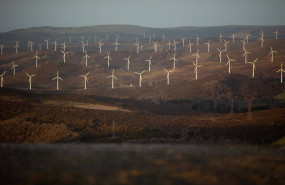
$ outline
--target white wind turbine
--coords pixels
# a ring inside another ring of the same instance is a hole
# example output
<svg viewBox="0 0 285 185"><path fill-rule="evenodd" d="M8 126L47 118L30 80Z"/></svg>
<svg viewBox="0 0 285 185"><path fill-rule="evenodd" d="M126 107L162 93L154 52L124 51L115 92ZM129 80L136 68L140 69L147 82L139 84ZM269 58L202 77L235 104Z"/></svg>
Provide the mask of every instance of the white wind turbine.
<svg viewBox="0 0 285 185"><path fill-rule="evenodd" d="M198 37L198 34L196 37L196 41L197 47L199 44L199 40L202 39Z"/></svg>
<svg viewBox="0 0 285 185"><path fill-rule="evenodd" d="M153 42L154 48L154 52L157 52L158 44L159 46L158 42Z"/></svg>
<svg viewBox="0 0 285 185"><path fill-rule="evenodd" d="M1 51L1 55L3 55L3 50L4 44L2 44L0 45Z"/></svg>
<svg viewBox="0 0 285 185"><path fill-rule="evenodd" d="M275 36L276 41L278 38L279 32L278 34L278 30L277 28L275 32L272 32L276 35Z"/></svg>
<svg viewBox="0 0 285 185"><path fill-rule="evenodd" d="M171 70L169 71L164 68L163 69L167 74L167 85L169 85L169 77L171 72L174 72L174 70Z"/></svg>
<svg viewBox="0 0 285 185"><path fill-rule="evenodd" d="M246 42L248 43L249 38L251 35L246 33Z"/></svg>
<svg viewBox="0 0 285 185"><path fill-rule="evenodd" d="M87 77L90 71L85 75L79 75L84 78L84 90L86 90L88 79Z"/></svg>
<svg viewBox="0 0 285 185"><path fill-rule="evenodd" d="M5 71L0 75L1 81L1 89L3 86L4 78L3 78L5 73L7 72Z"/></svg>
<svg viewBox="0 0 285 185"><path fill-rule="evenodd" d="M134 44L136 46L137 54L139 54L140 46L140 42L138 42Z"/></svg>
<svg viewBox="0 0 285 185"><path fill-rule="evenodd" d="M130 54L128 58L124 58L126 61L127 59L127 69L129 72L130 60L131 55Z"/></svg>
<svg viewBox="0 0 285 185"><path fill-rule="evenodd" d="M86 43L82 43L82 52L85 53L85 49L86 51L85 46L87 46L87 44Z"/></svg>
<svg viewBox="0 0 285 185"><path fill-rule="evenodd" d="M174 51L176 51L176 48L178 43L174 38L173 40L173 44L172 44L174 47Z"/></svg>
<svg viewBox="0 0 285 185"><path fill-rule="evenodd" d="M281 77L280 78L281 83L283 83L283 72L285 72L285 70L283 68L283 63L281 63L281 68L277 71L276 72L276 73L280 72L281 73Z"/></svg>
<svg viewBox="0 0 285 185"><path fill-rule="evenodd" d="M231 34L232 36L232 42L235 43L235 38L236 34Z"/></svg>
<svg viewBox="0 0 285 185"><path fill-rule="evenodd" d="M224 40L224 45L225 49L223 50L227 51L227 48L229 41Z"/></svg>
<svg viewBox="0 0 285 185"><path fill-rule="evenodd" d="M263 40L264 37L264 31L263 33L262 28L260 34L260 35Z"/></svg>
<svg viewBox="0 0 285 185"><path fill-rule="evenodd" d="M197 81L198 77L198 68L203 66L201 65L196 64L198 63L192 62L195 67L194 71L195 75L195 78Z"/></svg>
<svg viewBox="0 0 285 185"><path fill-rule="evenodd" d="M172 44L170 39L168 43L167 44L170 51L171 47Z"/></svg>
<svg viewBox="0 0 285 185"><path fill-rule="evenodd" d="M210 40L206 43L204 44L207 45L207 50L209 54L210 44Z"/></svg>
<svg viewBox="0 0 285 185"><path fill-rule="evenodd" d="M66 54L70 53L68 51L66 52L61 50L61 52L63 55L63 60L65 64L66 58Z"/></svg>
<svg viewBox="0 0 285 185"><path fill-rule="evenodd" d="M192 44L190 40L188 42L189 52L192 53L192 46L195 44Z"/></svg>
<svg viewBox="0 0 285 185"><path fill-rule="evenodd" d="M141 73L135 72L134 73L139 75L140 76L139 81L139 87L141 87L142 79L142 75L145 71L144 69Z"/></svg>
<svg viewBox="0 0 285 185"><path fill-rule="evenodd" d="M54 51L57 51L57 40L55 40L53 44L54 44Z"/></svg>
<svg viewBox="0 0 285 185"><path fill-rule="evenodd" d="M199 54L199 48L196 53L196 54L191 55L194 56L195 56L196 63L198 66L198 61L200 57Z"/></svg>
<svg viewBox="0 0 285 185"><path fill-rule="evenodd" d="M225 50L221 50L218 48L217 48L219 52L219 60L221 64L222 60L222 53L226 51Z"/></svg>
<svg viewBox="0 0 285 185"><path fill-rule="evenodd" d="M48 49L49 44L48 46L49 39L47 39L43 41L47 42L46 43L46 49Z"/></svg>
<svg viewBox="0 0 285 185"><path fill-rule="evenodd" d="M59 90L59 80L63 80L62 81L64 80L60 77L59 76L59 71L57 69L57 76L51 80L55 80L56 78L57 82L57 89L55 90Z"/></svg>
<svg viewBox="0 0 285 185"><path fill-rule="evenodd" d="M246 37L245 39L240 42L242 42L243 50L247 49L245 48L246 42Z"/></svg>
<svg viewBox="0 0 285 185"><path fill-rule="evenodd" d="M270 50L269 57L271 54L271 62L273 62L274 58L274 53L277 53L277 51L274 51L270 45L271 52Z"/></svg>
<svg viewBox="0 0 285 185"><path fill-rule="evenodd" d="M253 69L252 67L252 76L254 79L255 74L255 70L256 70L255 64L258 60L258 58L256 58L253 62L249 62L247 63L252 64Z"/></svg>
<svg viewBox="0 0 285 185"><path fill-rule="evenodd" d="M32 77L36 75L37 74L29 75L27 72L26 74L29 78L29 89L31 90L32 81Z"/></svg>
<svg viewBox="0 0 285 185"><path fill-rule="evenodd" d="M247 62L248 54L250 54L250 52L248 52L245 48L244 53L242 56L243 57L245 57L245 65Z"/></svg>
<svg viewBox="0 0 285 185"><path fill-rule="evenodd" d="M151 63L152 56L149 56L151 57L147 60L144 60L148 62L149 68L149 72L151 69L152 61Z"/></svg>
<svg viewBox="0 0 285 185"><path fill-rule="evenodd" d="M13 70L13 75L15 76L16 71L15 70L17 69L15 68L19 66L17 64L16 66L12 60L12 66L11 70Z"/></svg>
<svg viewBox="0 0 285 185"><path fill-rule="evenodd" d="M140 51L143 51L143 47L144 47L141 43L140 45Z"/></svg>
<svg viewBox="0 0 285 185"><path fill-rule="evenodd" d="M119 41L114 41L116 42L112 44L115 45L115 51L117 51L118 45L121 45L117 42Z"/></svg>
<svg viewBox="0 0 285 185"><path fill-rule="evenodd" d="M182 42L182 46L185 47L185 42L186 38L182 37L181 38Z"/></svg>
<svg viewBox="0 0 285 185"><path fill-rule="evenodd" d="M110 61L112 61L111 57L110 56L110 52L107 52L107 56L103 58L107 58L107 65L109 69Z"/></svg>
<svg viewBox="0 0 285 185"><path fill-rule="evenodd" d="M220 43L222 43L223 37L224 36L220 33L219 37Z"/></svg>
<svg viewBox="0 0 285 185"><path fill-rule="evenodd" d="M66 49L66 42L64 40L63 44L60 44L64 47L63 48L64 53Z"/></svg>
<svg viewBox="0 0 285 185"><path fill-rule="evenodd" d="M85 56L83 56L83 59L85 59L86 66L88 66L88 58L89 58L91 57L87 55L87 51L85 51Z"/></svg>
<svg viewBox="0 0 285 185"><path fill-rule="evenodd" d="M169 59L172 60L173 60L173 69L175 70L176 65L176 61L178 61L176 58L176 54L175 52L173 58Z"/></svg>
<svg viewBox="0 0 285 185"><path fill-rule="evenodd" d="M113 68L112 75L106 78L112 78L112 90L114 87L114 79L116 79L117 81L117 79L114 75L114 70Z"/></svg>
<svg viewBox="0 0 285 185"><path fill-rule="evenodd" d="M104 44L101 40L97 43L99 44L99 50L101 54L102 51L102 45L104 45Z"/></svg>
<svg viewBox="0 0 285 185"><path fill-rule="evenodd" d="M30 51L33 51L33 46L34 42L31 41L30 44Z"/></svg>
<svg viewBox="0 0 285 185"><path fill-rule="evenodd" d="M37 51L36 54L33 58L35 58L36 62L36 68L38 65L38 60L40 60L40 56L39 58L38 53Z"/></svg>
<svg viewBox="0 0 285 185"><path fill-rule="evenodd" d="M236 61L237 60L230 59L228 55L226 53L226 55L228 59L228 63L227 61L226 66L228 66L228 72L230 75L232 66L231 63L232 61Z"/></svg>
<svg viewBox="0 0 285 185"><path fill-rule="evenodd" d="M15 53L17 54L18 53L19 43L17 40L14 47L15 47Z"/></svg>
<svg viewBox="0 0 285 185"><path fill-rule="evenodd" d="M264 44L264 40L262 36L261 38L258 39L261 40L261 46L262 48Z"/></svg>

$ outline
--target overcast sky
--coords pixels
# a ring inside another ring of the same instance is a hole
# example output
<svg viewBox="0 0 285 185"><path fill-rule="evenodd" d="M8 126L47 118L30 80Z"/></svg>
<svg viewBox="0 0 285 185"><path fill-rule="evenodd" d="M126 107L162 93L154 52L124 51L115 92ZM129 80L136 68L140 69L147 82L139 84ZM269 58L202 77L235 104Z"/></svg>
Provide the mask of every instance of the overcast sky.
<svg viewBox="0 0 285 185"><path fill-rule="evenodd" d="M127 24L163 28L167 27L188 26L202 26L225 25L285 25L285 0L0 0L0 32L8 31L21 28L45 26L66 27L70 27L111 24Z"/></svg>

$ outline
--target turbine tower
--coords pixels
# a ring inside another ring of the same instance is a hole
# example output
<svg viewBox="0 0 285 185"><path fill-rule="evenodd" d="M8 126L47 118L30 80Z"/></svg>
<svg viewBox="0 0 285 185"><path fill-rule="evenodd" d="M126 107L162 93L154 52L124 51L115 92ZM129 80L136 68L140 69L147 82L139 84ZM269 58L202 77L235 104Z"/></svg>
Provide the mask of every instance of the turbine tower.
<svg viewBox="0 0 285 185"><path fill-rule="evenodd" d="M2 44L0 45L1 51L1 55L3 55L3 50L4 44Z"/></svg>
<svg viewBox="0 0 285 185"><path fill-rule="evenodd" d="M249 62L247 63L252 64L253 69L252 67L252 76L254 79L255 74L255 70L256 70L255 64L258 60L258 58L256 58L253 62Z"/></svg>
<svg viewBox="0 0 285 185"><path fill-rule="evenodd" d="M220 33L219 37L220 43L222 43L223 37L224 36Z"/></svg>
<svg viewBox="0 0 285 185"><path fill-rule="evenodd" d="M102 51L102 45L104 45L104 44L101 40L97 43L99 44L99 50L101 54Z"/></svg>
<svg viewBox="0 0 285 185"><path fill-rule="evenodd" d="M236 34L231 34L232 36L232 42L235 43L235 38Z"/></svg>
<svg viewBox="0 0 285 185"><path fill-rule="evenodd" d="M242 42L243 50L246 50L245 46L246 44L246 37L245 39L240 42Z"/></svg>
<svg viewBox="0 0 285 185"><path fill-rule="evenodd" d="M251 35L246 33L246 42L248 43L249 38Z"/></svg>
<svg viewBox="0 0 285 185"><path fill-rule="evenodd" d="M134 44L136 46L137 54L139 54L140 46L140 42L138 42Z"/></svg>
<svg viewBox="0 0 285 185"><path fill-rule="evenodd" d="M262 36L261 38L258 39L261 40L261 46L262 48L264 44L264 40Z"/></svg>
<svg viewBox="0 0 285 185"><path fill-rule="evenodd" d="M174 47L174 51L176 51L176 48L178 43L174 38L173 40L173 44L172 44Z"/></svg>
<svg viewBox="0 0 285 185"><path fill-rule="evenodd" d="M111 57L110 56L110 52L107 52L107 56L103 58L107 58L107 65L109 69L110 61L112 61Z"/></svg>
<svg viewBox="0 0 285 185"><path fill-rule="evenodd" d="M219 60L221 64L222 60L222 53L226 51L225 50L221 50L218 48L217 48L219 52Z"/></svg>
<svg viewBox="0 0 285 185"><path fill-rule="evenodd" d="M36 56L32 57L35 58L36 62L36 68L38 65L38 60L40 60L40 57L38 56L38 52L36 52Z"/></svg>
<svg viewBox="0 0 285 185"><path fill-rule="evenodd" d="M32 77L36 75L37 74L29 75L27 72L26 74L29 78L29 89L31 90L32 81Z"/></svg>
<svg viewBox="0 0 285 185"><path fill-rule="evenodd" d="M49 39L47 39L43 41L47 42L46 43L46 47L48 51L48 45Z"/></svg>
<svg viewBox="0 0 285 185"><path fill-rule="evenodd" d="M176 61L178 61L176 58L176 54L175 52L173 58L169 59L172 60L173 60L173 69L175 70L176 65Z"/></svg>
<svg viewBox="0 0 285 185"><path fill-rule="evenodd" d="M17 69L15 68L19 66L17 64L16 66L12 60L12 66L11 70L13 70L13 75L15 76L16 71L15 70Z"/></svg>
<svg viewBox="0 0 285 185"><path fill-rule="evenodd" d="M82 52L85 53L85 46L87 46L87 44L86 43L82 43Z"/></svg>
<svg viewBox="0 0 285 185"><path fill-rule="evenodd" d="M115 51L117 51L118 45L121 45L117 42L119 41L114 41L116 42L112 45L115 45Z"/></svg>
<svg viewBox="0 0 285 185"><path fill-rule="evenodd" d="M89 58L91 57L87 55L87 51L85 51L85 56L83 56L83 59L85 59L86 67L88 66L88 58Z"/></svg>
<svg viewBox="0 0 285 185"><path fill-rule="evenodd" d="M224 45L225 49L223 50L227 51L227 48L229 41L224 40Z"/></svg>
<svg viewBox="0 0 285 185"><path fill-rule="evenodd" d="M228 59L228 63L227 61L226 66L228 66L228 72L230 75L232 66L231 63L232 61L236 61L237 60L230 59L228 55L226 53L226 55Z"/></svg>
<svg viewBox="0 0 285 185"><path fill-rule="evenodd" d="M64 40L63 44L60 44L63 46L63 50L65 53L66 49L66 42Z"/></svg>
<svg viewBox="0 0 285 185"><path fill-rule="evenodd" d="M114 70L113 68L112 75L106 78L112 78L112 90L114 87L114 79L116 79L117 81L117 79L114 75Z"/></svg>
<svg viewBox="0 0 285 185"><path fill-rule="evenodd" d="M1 89L3 86L4 78L3 78L5 73L7 72L5 71L0 75L1 81Z"/></svg>
<svg viewBox="0 0 285 185"><path fill-rule="evenodd" d="M249 54L251 53L246 50L244 50L244 53L242 57L245 57L245 65L247 62L248 54Z"/></svg>
<svg viewBox="0 0 285 185"><path fill-rule="evenodd" d="M207 50L209 54L210 44L210 40L206 43L204 44L207 45Z"/></svg>
<svg viewBox="0 0 285 185"><path fill-rule="evenodd" d="M151 67L149 67L153 64L151 62L152 56L149 56L151 57L147 60L144 60L148 62L149 68L149 72L151 69Z"/></svg>
<svg viewBox="0 0 285 185"><path fill-rule="evenodd" d="M202 39L198 37L198 34L196 37L196 43L198 47L199 45L199 40Z"/></svg>
<svg viewBox="0 0 285 185"><path fill-rule="evenodd" d="M33 46L34 42L31 41L30 44L30 51L33 51Z"/></svg>
<svg viewBox="0 0 285 185"><path fill-rule="evenodd" d="M163 44L165 41L165 36L163 32L162 39Z"/></svg>
<svg viewBox="0 0 285 185"><path fill-rule="evenodd" d="M270 45L271 52L270 50L269 57L271 54L271 62L273 62L274 58L274 53L277 53L277 51L274 51Z"/></svg>
<svg viewBox="0 0 285 185"><path fill-rule="evenodd" d="M66 52L61 50L61 52L63 55L63 60L65 64L66 58L66 54L70 53L68 52Z"/></svg>
<svg viewBox="0 0 285 185"><path fill-rule="evenodd" d="M131 55L130 54L128 58L124 58L126 61L127 59L127 69L129 72L130 60Z"/></svg>
<svg viewBox="0 0 285 185"><path fill-rule="evenodd" d="M281 68L277 71L276 72L276 73L280 72L281 73L280 82L283 83L283 72L285 72L285 70L283 68L283 63L281 63Z"/></svg>
<svg viewBox="0 0 285 185"><path fill-rule="evenodd" d="M278 34L278 30L277 28L275 32L272 32L276 35L275 36L276 41L278 38L279 32Z"/></svg>
<svg viewBox="0 0 285 185"><path fill-rule="evenodd" d="M157 52L158 44L159 46L158 42L153 42L154 48L154 52Z"/></svg>
<svg viewBox="0 0 285 185"><path fill-rule="evenodd" d="M90 71L85 75L79 75L84 78L84 90L86 90L87 82L88 82L88 78L87 77Z"/></svg>
<svg viewBox="0 0 285 185"><path fill-rule="evenodd" d="M169 77L170 75L169 74L175 70L171 70L169 71L164 68L163 69L167 74L167 85L169 85Z"/></svg>
<svg viewBox="0 0 285 185"><path fill-rule="evenodd" d="M190 40L188 42L189 52L192 53L192 47L193 45Z"/></svg>
<svg viewBox="0 0 285 185"><path fill-rule="evenodd" d="M185 47L185 39L187 38L181 37L182 42L182 46Z"/></svg>
<svg viewBox="0 0 285 185"><path fill-rule="evenodd" d="M18 53L19 43L17 40L14 47L15 47L15 53L17 54Z"/></svg>
<svg viewBox="0 0 285 185"><path fill-rule="evenodd" d="M199 50L197 50L196 54L191 55L194 56L195 56L196 63L198 66L198 59L200 58L199 54Z"/></svg>
<svg viewBox="0 0 285 185"><path fill-rule="evenodd" d="M141 87L142 79L142 75L145 71L144 69L141 73L135 72L134 73L139 75L140 76L139 83L139 87Z"/></svg>
<svg viewBox="0 0 285 185"><path fill-rule="evenodd" d="M198 77L198 68L201 67L202 67L202 65L198 65L197 63L192 62L195 67L194 71L195 75L195 78L197 81Z"/></svg>
<svg viewBox="0 0 285 185"><path fill-rule="evenodd" d="M59 71L57 69L57 76L51 80L55 80L56 78L57 82L57 89L55 90L59 90L59 80L63 80L62 81L64 80L60 77L59 76Z"/></svg>
<svg viewBox="0 0 285 185"><path fill-rule="evenodd" d="M170 39L168 43L167 44L170 51L171 47L172 44Z"/></svg>

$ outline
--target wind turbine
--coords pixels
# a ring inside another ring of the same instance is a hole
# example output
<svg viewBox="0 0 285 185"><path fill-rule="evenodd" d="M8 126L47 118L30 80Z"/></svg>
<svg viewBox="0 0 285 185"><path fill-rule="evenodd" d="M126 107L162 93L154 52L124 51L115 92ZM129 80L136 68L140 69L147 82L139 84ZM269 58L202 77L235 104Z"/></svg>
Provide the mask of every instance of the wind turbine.
<svg viewBox="0 0 285 185"><path fill-rule="evenodd" d="M167 74L167 85L169 85L169 74L175 70L171 70L169 71L164 68L163 69Z"/></svg>
<svg viewBox="0 0 285 185"><path fill-rule="evenodd" d="M112 45L115 45L115 51L117 51L118 44L119 45L121 45L117 42L119 41L114 41L116 42Z"/></svg>
<svg viewBox="0 0 285 185"><path fill-rule="evenodd" d="M262 48L264 44L264 40L262 36L261 38L258 39L261 40L261 46Z"/></svg>
<svg viewBox="0 0 285 185"><path fill-rule="evenodd" d="M33 46L34 42L31 41L30 44L30 51L33 51Z"/></svg>
<svg viewBox="0 0 285 185"><path fill-rule="evenodd" d="M84 42L84 36L81 36L81 44L85 43Z"/></svg>
<svg viewBox="0 0 285 185"><path fill-rule="evenodd" d="M59 90L59 80L63 80L62 81L64 80L60 77L59 76L59 71L57 69L57 76L51 80L55 80L56 78L57 82L57 89L55 90Z"/></svg>
<svg viewBox="0 0 285 185"><path fill-rule="evenodd" d="M283 63L281 63L281 68L277 71L276 72L276 73L280 72L281 73L281 77L280 78L281 83L283 83L283 72L285 72L285 70L283 68Z"/></svg>
<svg viewBox="0 0 285 185"><path fill-rule="evenodd" d="M15 73L16 71L15 70L18 65L15 65L13 61L12 62L12 66L11 70L13 70L13 74L15 77Z"/></svg>
<svg viewBox="0 0 285 185"><path fill-rule="evenodd" d="M235 38L236 34L231 34L232 36L232 42L235 43Z"/></svg>
<svg viewBox="0 0 285 185"><path fill-rule="evenodd" d="M279 32L278 34L278 30L277 28L275 32L272 32L276 35L275 36L276 41L278 38Z"/></svg>
<svg viewBox="0 0 285 185"><path fill-rule="evenodd" d="M111 57L110 56L110 52L107 52L107 56L103 58L107 58L107 65L109 69L110 59L112 61Z"/></svg>
<svg viewBox="0 0 285 185"><path fill-rule="evenodd" d="M226 55L228 59L228 63L227 61L226 66L228 66L228 72L230 75L232 66L231 63L232 61L236 61L237 60L230 59L227 53Z"/></svg>
<svg viewBox="0 0 285 185"><path fill-rule="evenodd" d="M255 74L255 70L256 70L255 64L258 60L258 58L256 58L253 62L249 62L247 63L252 64L253 69L252 67L252 76L254 79Z"/></svg>
<svg viewBox="0 0 285 185"><path fill-rule="evenodd" d="M144 47L141 42L140 47L140 51L143 51L143 47Z"/></svg>
<svg viewBox="0 0 285 185"><path fill-rule="evenodd" d="M27 72L26 74L29 78L29 89L31 90L32 81L32 77L36 75L37 74L29 75Z"/></svg>
<svg viewBox="0 0 285 185"><path fill-rule="evenodd" d="M227 46L229 42L229 41L224 40L224 45L225 49L223 50L227 51Z"/></svg>
<svg viewBox="0 0 285 185"><path fill-rule="evenodd" d="M195 78L197 81L198 77L198 68L201 67L202 67L202 65L198 65L197 63L192 62L195 67L194 71L195 75Z"/></svg>
<svg viewBox="0 0 285 185"><path fill-rule="evenodd" d="M263 40L264 37L264 31L263 33L262 28L260 34L260 35Z"/></svg>
<svg viewBox="0 0 285 185"><path fill-rule="evenodd" d="M153 42L154 46L154 52L157 52L158 44L159 46L158 42Z"/></svg>
<svg viewBox="0 0 285 185"><path fill-rule="evenodd" d="M128 58L124 58L126 61L127 59L127 69L129 72L130 60L131 55L130 54Z"/></svg>
<svg viewBox="0 0 285 185"><path fill-rule="evenodd" d="M149 72L151 70L150 66L152 65L151 61L152 57L151 55L150 58L148 60L144 60L148 62L149 68Z"/></svg>
<svg viewBox="0 0 285 185"><path fill-rule="evenodd" d="M176 47L178 43L174 38L173 40L173 44L172 44L174 47L174 51L176 51Z"/></svg>
<svg viewBox="0 0 285 185"><path fill-rule="evenodd" d="M206 43L204 44L207 45L207 50L209 54L210 44L210 40Z"/></svg>
<svg viewBox="0 0 285 185"><path fill-rule="evenodd" d="M102 45L104 45L104 44L101 40L98 42L99 46L100 54L102 50Z"/></svg>
<svg viewBox="0 0 285 185"><path fill-rule="evenodd" d="M191 55L194 56L195 56L196 63L198 66L198 59L200 58L199 53L199 48L196 53L196 54Z"/></svg>
<svg viewBox="0 0 285 185"><path fill-rule="evenodd" d="M82 52L85 53L85 46L87 46L87 44L86 43L82 43ZM101 53L101 52L100 51L100 53Z"/></svg>
<svg viewBox="0 0 285 185"><path fill-rule="evenodd" d="M162 39L163 44L165 40L165 36L163 32Z"/></svg>
<svg viewBox="0 0 285 185"><path fill-rule="evenodd" d="M173 58L169 59L172 60L173 60L173 69L175 70L176 65L176 61L178 61L176 58L176 54L175 52Z"/></svg>
<svg viewBox="0 0 285 185"><path fill-rule="evenodd" d="M19 43L20 42L16 41L15 45L15 49L16 55L18 53Z"/></svg>
<svg viewBox="0 0 285 185"><path fill-rule="evenodd" d="M5 73L7 72L5 71L0 75L1 79L1 89L3 86L4 78L3 78Z"/></svg>
<svg viewBox="0 0 285 185"><path fill-rule="evenodd" d="M53 44L54 44L54 51L57 51L57 40L55 40Z"/></svg>
<svg viewBox="0 0 285 185"><path fill-rule="evenodd" d="M3 55L3 50L4 44L2 44L0 45L1 51L1 55Z"/></svg>
<svg viewBox="0 0 285 185"><path fill-rule="evenodd" d="M220 33L219 37L220 41L220 43L222 43L223 37L224 36Z"/></svg>
<svg viewBox="0 0 285 185"><path fill-rule="evenodd" d="M198 34L196 37L196 41L197 47L199 44L199 40L202 39L198 37Z"/></svg>
<svg viewBox="0 0 285 185"><path fill-rule="evenodd" d="M112 75L106 78L112 78L112 90L114 87L114 79L116 79L117 81L117 79L114 75L114 70L113 68Z"/></svg>
<svg viewBox="0 0 285 185"><path fill-rule="evenodd" d="M38 52L36 52L36 56L32 57L36 59L36 68L38 64L38 60L40 60L40 57L38 56Z"/></svg>
<svg viewBox="0 0 285 185"><path fill-rule="evenodd" d="M192 45L193 45L190 40L188 42L189 52L192 53Z"/></svg>
<svg viewBox="0 0 285 185"><path fill-rule="evenodd" d="M68 52L66 52L61 50L62 55L63 53L63 58L65 64L66 54L70 53Z"/></svg>
<svg viewBox="0 0 285 185"><path fill-rule="evenodd" d="M274 58L272 57L274 57L274 53L277 53L277 51L274 51L270 45L271 52L270 50L269 56L270 54L271 56L271 61L272 63Z"/></svg>
<svg viewBox="0 0 285 185"><path fill-rule="evenodd" d="M84 90L86 90L87 82L88 82L88 78L87 77L90 71L85 75L79 75L84 78Z"/></svg>
<svg viewBox="0 0 285 185"><path fill-rule="evenodd" d="M184 46L185 48L185 39L187 38L181 37L182 41L183 48Z"/></svg>
<svg viewBox="0 0 285 185"><path fill-rule="evenodd" d="M245 48L246 42L246 37L245 39L240 42L242 42L243 50L247 49Z"/></svg>
<svg viewBox="0 0 285 185"><path fill-rule="evenodd" d="M88 65L88 58L89 58L91 57L87 55L87 51L85 51L85 56L83 56L83 60L85 57L85 61L87 67Z"/></svg>
<svg viewBox="0 0 285 185"><path fill-rule="evenodd" d="M245 57L245 65L247 62L248 54L249 54L251 53L246 50L244 50L244 53L242 57Z"/></svg>
<svg viewBox="0 0 285 185"><path fill-rule="evenodd" d="M225 50L221 50L218 48L217 48L219 52L219 60L221 64L222 60L222 53L226 51Z"/></svg>
<svg viewBox="0 0 285 185"><path fill-rule="evenodd" d="M138 42L134 44L136 46L137 50L137 55L139 52L140 46L140 42Z"/></svg>
<svg viewBox="0 0 285 185"><path fill-rule="evenodd" d="M89 39L86 39L86 46L89 46Z"/></svg>
<svg viewBox="0 0 285 185"><path fill-rule="evenodd" d="M172 43L171 43L170 39L168 43L167 44L170 51L171 48Z"/></svg>
<svg viewBox="0 0 285 185"><path fill-rule="evenodd" d="M141 87L142 78L142 74L146 71L144 69L141 73L135 72L133 73L140 75L139 83L139 87Z"/></svg>
<svg viewBox="0 0 285 185"><path fill-rule="evenodd" d="M47 39L43 41L47 42L46 43L46 47L48 50L48 45L49 39Z"/></svg>
<svg viewBox="0 0 285 185"><path fill-rule="evenodd" d="M248 43L249 38L251 35L246 33L246 42Z"/></svg>

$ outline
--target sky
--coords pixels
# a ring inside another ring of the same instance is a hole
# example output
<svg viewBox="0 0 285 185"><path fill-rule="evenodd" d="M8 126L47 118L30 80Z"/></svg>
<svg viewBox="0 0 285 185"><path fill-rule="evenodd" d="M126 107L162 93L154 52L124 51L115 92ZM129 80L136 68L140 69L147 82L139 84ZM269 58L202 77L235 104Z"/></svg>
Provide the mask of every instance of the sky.
<svg viewBox="0 0 285 185"><path fill-rule="evenodd" d="M210 26L233 25L285 25L285 0L0 0L0 32L4 32L22 28L47 26L60 27L71 27L115 24L122 24L135 25L158 28L186 26Z"/></svg>

